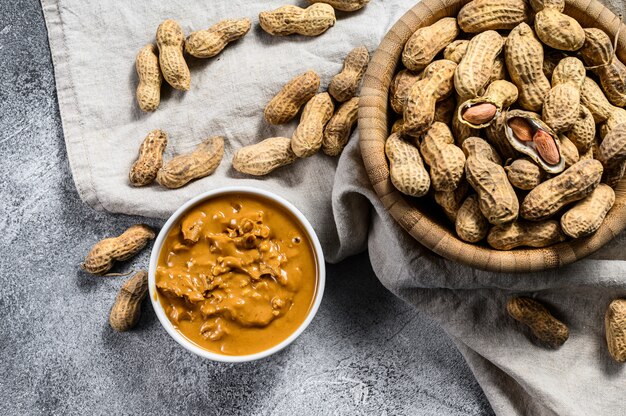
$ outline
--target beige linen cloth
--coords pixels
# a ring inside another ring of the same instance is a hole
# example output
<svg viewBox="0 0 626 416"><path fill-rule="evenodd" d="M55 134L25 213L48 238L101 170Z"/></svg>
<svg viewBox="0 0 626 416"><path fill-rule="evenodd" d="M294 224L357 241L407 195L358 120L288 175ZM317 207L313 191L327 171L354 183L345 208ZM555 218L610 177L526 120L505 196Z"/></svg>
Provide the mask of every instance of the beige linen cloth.
<svg viewBox="0 0 626 416"><path fill-rule="evenodd" d="M496 412L502 415L626 415L626 369L610 360L604 340L603 314L610 300L626 294L626 262L615 259L623 258L624 234L594 257L557 271L529 274L496 274L474 270L442 259L422 247L394 223L372 191L362 165L356 131L340 159L319 154L279 170L261 180L240 175L231 168L232 153L238 148L274 136L290 136L296 124L269 126L263 119L264 104L292 77L312 68L320 74L324 87L339 70L347 51L364 44L373 52L391 25L414 4L415 0L374 0L364 9L353 14L339 13L336 25L320 37L308 38L297 36L283 38L267 36L258 26L258 12L283 6L285 0L211 0L126 1L42 0L55 70L58 96L67 150L76 187L82 199L97 210L164 218L189 198L222 185L249 185L274 191L294 203L311 221L321 240L327 260L335 263L368 247L374 271L390 290L436 318L452 337L467 360ZM167 17L179 21L186 33L208 27L222 18L250 17L254 22L252 32L211 60L190 60L192 80L189 92L181 92L165 87L160 108L153 115L140 112L133 96L137 81L134 66L135 54L147 43L153 41L157 25ZM190 150L204 138L216 134L226 136L226 154L216 174L175 191L157 187L131 188L126 175L148 130L162 128L170 135L165 157ZM550 351L530 342L526 332L505 315L505 298L514 293L526 293L547 302L570 327L570 340L558 350ZM622 0L609 0L614 13L626 11Z"/></svg>

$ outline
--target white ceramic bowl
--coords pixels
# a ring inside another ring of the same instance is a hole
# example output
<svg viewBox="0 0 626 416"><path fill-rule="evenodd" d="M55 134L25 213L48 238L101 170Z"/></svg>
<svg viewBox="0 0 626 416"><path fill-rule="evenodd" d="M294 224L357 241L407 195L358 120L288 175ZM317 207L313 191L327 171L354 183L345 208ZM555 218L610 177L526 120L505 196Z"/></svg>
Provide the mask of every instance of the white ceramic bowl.
<svg viewBox="0 0 626 416"><path fill-rule="evenodd" d="M325 285L325 264L322 249L316 234L309 222L299 210L289 202L275 194L258 188L239 186L228 186L206 192L188 201L175 211L162 228L157 237L151 253L149 268L149 294L152 305L161 324L172 338L186 349L202 357L217 361L233 363L257 360L271 355L281 350L290 344L305 330L316 314L322 299ZM237 356L220 354L206 350L194 344L185 337L176 329L167 316L158 299L156 285L156 271L159 255L164 241L171 229L192 206L214 197L232 193L247 194L268 199L283 207L294 216L307 232L315 253L318 273L315 298L306 318L296 330L287 338L280 343L269 349L254 354Z"/></svg>

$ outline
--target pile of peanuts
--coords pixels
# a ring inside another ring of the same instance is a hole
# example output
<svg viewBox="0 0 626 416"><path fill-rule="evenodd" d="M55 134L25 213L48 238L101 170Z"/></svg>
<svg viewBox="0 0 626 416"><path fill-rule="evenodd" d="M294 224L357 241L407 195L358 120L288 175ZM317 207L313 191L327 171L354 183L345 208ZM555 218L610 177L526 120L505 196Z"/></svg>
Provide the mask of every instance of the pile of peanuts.
<svg viewBox="0 0 626 416"><path fill-rule="evenodd" d="M456 17L443 18L429 26L418 29L407 41L402 54L403 67L396 74L389 91L391 109L398 115L385 146L392 184L402 193L414 197L432 197L451 221L459 238L470 243L486 243L497 250L510 250L520 246L545 247L571 238L575 239L593 234L601 225L615 201L614 189L622 177L626 166L626 100L626 66L616 57L612 38L600 29L583 27L564 12L564 0L473 0L463 7Z"/></svg>
<svg viewBox="0 0 626 416"><path fill-rule="evenodd" d="M312 69L290 81L269 103L264 112L266 121L271 124L284 124L293 119L303 107L300 123L291 138L273 137L238 150L233 159L233 168L241 173L258 176L265 175L300 158L309 157L321 149L329 156L338 156L346 145L357 121L358 100L356 96L359 85L369 62L369 53L365 47L357 47L345 58L343 70L332 79L327 91L319 94L320 78ZM186 91L190 89L191 76L184 54L197 58L210 58L219 54L228 44L244 37L252 27L249 18L223 20L205 30L193 32L186 39L181 26L170 18L159 25L156 35L156 46L151 43L142 48L136 59L136 69L139 79L136 96L139 108L147 112L155 111L160 103L162 81L165 80L174 89ZM194 180L211 175L219 165L224 155L224 138L220 136L211 137L201 142L192 153L179 155L164 164L163 153L167 145L167 134L160 129L149 133L141 144L138 158L132 166L129 175L130 184L136 187L148 185L155 181L162 186L171 189L179 188ZM312 5L306 8L289 5L259 14L259 24L264 31L274 36L292 35L319 36L336 23L335 9L346 12L360 10L370 0L308 0ZM340 105L335 112L335 103Z"/></svg>

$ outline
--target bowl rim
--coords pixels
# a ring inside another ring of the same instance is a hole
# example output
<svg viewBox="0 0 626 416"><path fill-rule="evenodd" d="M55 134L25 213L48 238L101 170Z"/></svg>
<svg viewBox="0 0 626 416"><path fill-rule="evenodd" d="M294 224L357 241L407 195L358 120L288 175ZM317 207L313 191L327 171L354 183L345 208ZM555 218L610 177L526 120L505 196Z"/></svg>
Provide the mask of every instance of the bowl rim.
<svg viewBox="0 0 626 416"><path fill-rule="evenodd" d="M316 233L307 218L291 203L282 197L270 191L249 186L223 186L200 194L181 205L168 219L159 232L151 251L148 273L148 285L150 300L160 323L169 335L180 345L189 351L201 357L215 361L229 363L240 363L258 360L269 356L285 348L301 335L311 322L317 313L323 297L325 286L326 272L323 251ZM159 301L156 286L156 269L160 252L166 237L172 228L190 208L199 203L218 196L239 193L257 196L268 199L285 209L296 218L308 234L316 259L318 273L317 278L317 285L314 300L305 319L292 334L278 344L258 353L243 355L228 355L216 353L202 348L189 340L177 330L167 316Z"/></svg>
<svg viewBox="0 0 626 416"><path fill-rule="evenodd" d="M499 251L486 246L479 246L463 242L447 227L432 219L424 208L395 189L390 181L389 170L384 150L384 143L389 135L390 115L388 89L399 63L402 51L407 40L419 28L432 23L442 17L454 15L468 0L422 0L406 12L389 30L374 53L364 78L359 101L358 124L360 149L368 177L383 206L400 226L422 245L440 256L477 269L499 272L534 272L560 267L581 259L596 251L626 228L626 178L622 180L616 190L616 203L607 215L601 227L594 234L577 240L567 241L543 248L523 248L507 251ZM601 28L612 37L621 26L617 55L622 61L626 61L626 27L616 15L596 0L566 0L565 13L587 23L582 26Z"/></svg>

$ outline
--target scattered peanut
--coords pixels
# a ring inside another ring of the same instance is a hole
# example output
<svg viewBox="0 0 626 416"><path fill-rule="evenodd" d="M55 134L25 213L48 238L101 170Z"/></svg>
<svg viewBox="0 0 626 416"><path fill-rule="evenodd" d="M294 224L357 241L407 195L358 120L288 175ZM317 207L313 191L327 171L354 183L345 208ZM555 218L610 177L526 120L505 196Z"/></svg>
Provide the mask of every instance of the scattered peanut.
<svg viewBox="0 0 626 416"><path fill-rule="evenodd" d="M605 334L609 353L614 360L620 363L626 362L626 300L622 299L616 299L610 303L605 314Z"/></svg>
<svg viewBox="0 0 626 416"><path fill-rule="evenodd" d="M527 22L531 20L531 9L525 0L473 0L460 9L457 19L460 27L465 33L476 33L491 30L511 29L523 22Z"/></svg>
<svg viewBox="0 0 626 416"><path fill-rule="evenodd" d="M460 63L464 55L466 54L468 45L469 45L469 40L455 40L448 45L444 50L443 55L445 59L453 61L456 63Z"/></svg>
<svg viewBox="0 0 626 416"><path fill-rule="evenodd" d="M504 45L504 41L501 35L497 31L490 30L481 33L475 36L471 39L466 52L456 69L454 79L454 86L459 96L463 97L472 98L478 96L491 79L492 72L495 60L500 53Z"/></svg>
<svg viewBox="0 0 626 416"><path fill-rule="evenodd" d="M596 160L584 160L578 162L559 175L542 183L529 192L521 204L520 213L523 218L534 221L540 221L548 218L555 214L562 208L570 203L583 199L592 192L598 185L602 176L603 168L601 163Z"/></svg>
<svg viewBox="0 0 626 416"><path fill-rule="evenodd" d="M421 80L415 82L409 91L406 99L403 113L404 119L403 134L416 137L425 132L433 122L434 118L436 103L448 97L454 87L453 80L455 70L457 66L454 62L446 60L439 60L433 62L425 69Z"/></svg>
<svg viewBox="0 0 626 416"><path fill-rule="evenodd" d="M540 303L533 299L525 297L511 297L507 303L507 311L512 318L528 326L535 337L542 342L552 348L558 348L566 342L569 336L569 331L567 326L556 318Z"/></svg>
<svg viewBox="0 0 626 416"><path fill-rule="evenodd" d="M478 194L480 209L483 214L491 224L498 225L513 221L517 218L519 210L519 203L516 194L508 180L506 173L498 160L492 155L497 153L484 140L472 137L463 142L463 150L467 158L465 168L467 181Z"/></svg>
<svg viewBox="0 0 626 416"><path fill-rule="evenodd" d="M132 226L123 233L117 237L109 238L104 239L94 245L90 250L81 266L86 272L97 275L102 275L108 272L112 268L115 261L123 261L131 258L145 247L148 241L155 238L155 234L148 226L140 224Z"/></svg>
<svg viewBox="0 0 626 416"><path fill-rule="evenodd" d="M318 36L326 31L335 24L336 19L334 9L331 5L323 3L316 3L305 9L296 6L286 5L272 11L261 12L259 15L259 22L262 29L271 35L280 36L285 36L295 34L307 36Z"/></svg>
<svg viewBox="0 0 626 416"><path fill-rule="evenodd" d="M291 139L284 137L272 137L264 140L256 144L243 147L236 151L233 157L232 164L234 169L242 173L257 176L261 176L266 175L278 168L292 163L297 158L291 148Z"/></svg>
<svg viewBox="0 0 626 416"><path fill-rule="evenodd" d="M320 84L320 78L314 71L310 70L289 81L281 90L266 106L264 112L265 119L271 124L282 124L286 123L295 117L302 106L310 100L318 91Z"/></svg>
<svg viewBox="0 0 626 416"><path fill-rule="evenodd" d="M313 97L304 107L299 124L292 136L292 150L297 156L302 158L311 156L317 152L321 147L323 142L324 128L326 124L333 115L334 107L332 100L328 93L320 93Z"/></svg>
<svg viewBox="0 0 626 416"><path fill-rule="evenodd" d="M358 106L359 100L357 96L343 103L329 121L325 128L322 145L322 149L324 153L330 156L336 156L340 154L348 142L351 132L357 121L358 117Z"/></svg>
<svg viewBox="0 0 626 416"><path fill-rule="evenodd" d="M560 154L563 159L565 167L568 168L580 160L580 155L575 145L567 136L563 135L559 135L560 149Z"/></svg>
<svg viewBox="0 0 626 416"><path fill-rule="evenodd" d="M489 230L489 223L482 213L479 206L478 196L474 194L468 197L459 209L456 217L455 226L456 232L460 239L467 242L476 243L482 240L486 237Z"/></svg>
<svg viewBox="0 0 626 416"><path fill-rule="evenodd" d="M111 310L109 320L110 325L115 331L122 332L132 329L138 323L141 313L141 304L147 293L148 289L148 273L144 270L138 272L128 279L121 288L117 296L114 304Z"/></svg>
<svg viewBox="0 0 626 416"><path fill-rule="evenodd" d="M362 8L367 4L368 4L370 0L308 0L310 4L319 3L325 3L331 5L334 9L347 12L351 12L356 11Z"/></svg>
<svg viewBox="0 0 626 416"><path fill-rule="evenodd" d="M505 55L506 65L512 81L517 86L519 93L519 105L524 109L531 111L539 111L543 104L544 98L548 93L550 89L550 83L543 72L543 48L530 26L525 23L521 23L511 31L507 39L505 49Z"/></svg>
<svg viewBox="0 0 626 416"><path fill-rule="evenodd" d="M557 221L551 220L536 222L530 222L522 220L518 220L514 222L493 227L489 232L487 239L489 245L498 250L510 250L519 247L530 247L539 248L549 246L564 241L565 237Z"/></svg>
<svg viewBox="0 0 626 416"><path fill-rule="evenodd" d="M573 238L578 238L592 234L599 228L608 212L612 207L615 201L615 194L612 188L605 184L600 184L590 195L577 203L564 214L561 218L561 227L564 233Z"/></svg>
<svg viewBox="0 0 626 416"><path fill-rule="evenodd" d="M329 85L328 91L333 98L340 102L344 102L349 100L355 96L369 62L369 54L366 46L361 46L350 51L344 61L344 65L342 71L338 74L334 76Z"/></svg>
<svg viewBox="0 0 626 416"><path fill-rule="evenodd" d="M571 17L564 14L565 0L534 0L530 3L537 13L535 15L535 28L537 35L542 42L555 49L567 51L575 51L579 49L583 46L585 39L585 33L579 23Z"/></svg>
<svg viewBox="0 0 626 416"><path fill-rule="evenodd" d="M435 202L442 207L446 215L452 222L456 222L457 215L460 208L469 189L467 181L463 180L454 191L443 191L435 192Z"/></svg>
<svg viewBox="0 0 626 416"><path fill-rule="evenodd" d="M579 114L577 119L573 126L569 131L567 135L577 148L581 154L589 150L594 140L596 133L596 126L592 114L585 106L581 105L579 110Z"/></svg>
<svg viewBox="0 0 626 416"><path fill-rule="evenodd" d="M601 84L609 101L614 105L620 107L626 106L626 66L615 56L612 41L606 33L600 29L590 28L584 29L585 35L585 41L580 53L587 65L594 67L592 70L600 79Z"/></svg>
<svg viewBox="0 0 626 416"><path fill-rule="evenodd" d="M421 74L417 74L405 69L397 73L390 87L390 104L394 112L401 114L403 113L404 103L408 93L413 84L421 78Z"/></svg>
<svg viewBox="0 0 626 416"><path fill-rule="evenodd" d="M465 165L465 156L462 150L454 144L454 139L450 130L446 124L439 122L435 122L426 133L420 145L420 150L425 163L430 166L430 174L432 187L436 191L452 191L458 187L463 177Z"/></svg>
<svg viewBox="0 0 626 416"><path fill-rule="evenodd" d="M435 56L457 37L459 29L455 18L447 17L439 20L432 25L418 29L409 39L405 45L402 56L402 62L409 70L416 71L420 71L430 64Z"/></svg>
<svg viewBox="0 0 626 416"><path fill-rule="evenodd" d="M247 34L251 26L251 20L243 17L242 19L229 19L221 21L207 29L194 32L189 35L185 42L185 51L192 56L199 58L209 58L217 55L230 43L243 37Z"/></svg>
<svg viewBox="0 0 626 416"><path fill-rule="evenodd" d="M542 169L540 169L538 165L527 159L516 159L504 168L510 183L515 187L522 190L531 190L541 183L544 175Z"/></svg>
<svg viewBox="0 0 626 416"><path fill-rule="evenodd" d="M580 89L585 79L586 71L582 61L573 57L568 57L561 60L554 70L552 78L552 88L545 98L542 116L544 121L557 133L565 132L571 129L575 124L578 119L580 112Z"/></svg>
<svg viewBox="0 0 626 416"><path fill-rule="evenodd" d="M168 162L158 171L156 179L159 184L165 187L173 189L182 187L193 180L205 177L213 173L219 165L222 159L224 151L224 138L219 136L214 136L200 143L193 152L176 156Z"/></svg>
<svg viewBox="0 0 626 416"><path fill-rule="evenodd" d="M157 175L158 170L162 167L163 161L163 153L166 147L168 139L166 133L160 130L153 130L146 136L139 149L139 156L132 166L129 175L129 180L132 186L144 186L153 182Z"/></svg>
<svg viewBox="0 0 626 416"><path fill-rule="evenodd" d="M136 98L140 109L147 112L151 112L156 110L160 103L160 91L163 78L159 65L159 59L156 53L158 49L152 44L148 44L141 49L136 58L136 70L138 75L139 81L136 92Z"/></svg>
<svg viewBox="0 0 626 416"><path fill-rule="evenodd" d="M156 38L159 51L159 59L161 71L166 82L176 89L185 91L189 90L191 78L189 69L183 55L183 51L184 35L181 27L176 21L169 19L161 23L157 30Z"/></svg>
<svg viewBox="0 0 626 416"><path fill-rule="evenodd" d="M416 197L424 196L428 191L430 187L430 177L424 166L419 150L416 147L402 139L398 133L393 133L387 140L385 146L385 152L390 164L390 175L391 181L395 188L403 194Z"/></svg>
<svg viewBox="0 0 626 416"><path fill-rule="evenodd" d="M605 176L604 180L610 187L616 187L623 176L626 163L626 123L622 123L610 131L599 146L597 158L603 165L605 170Z"/></svg>

